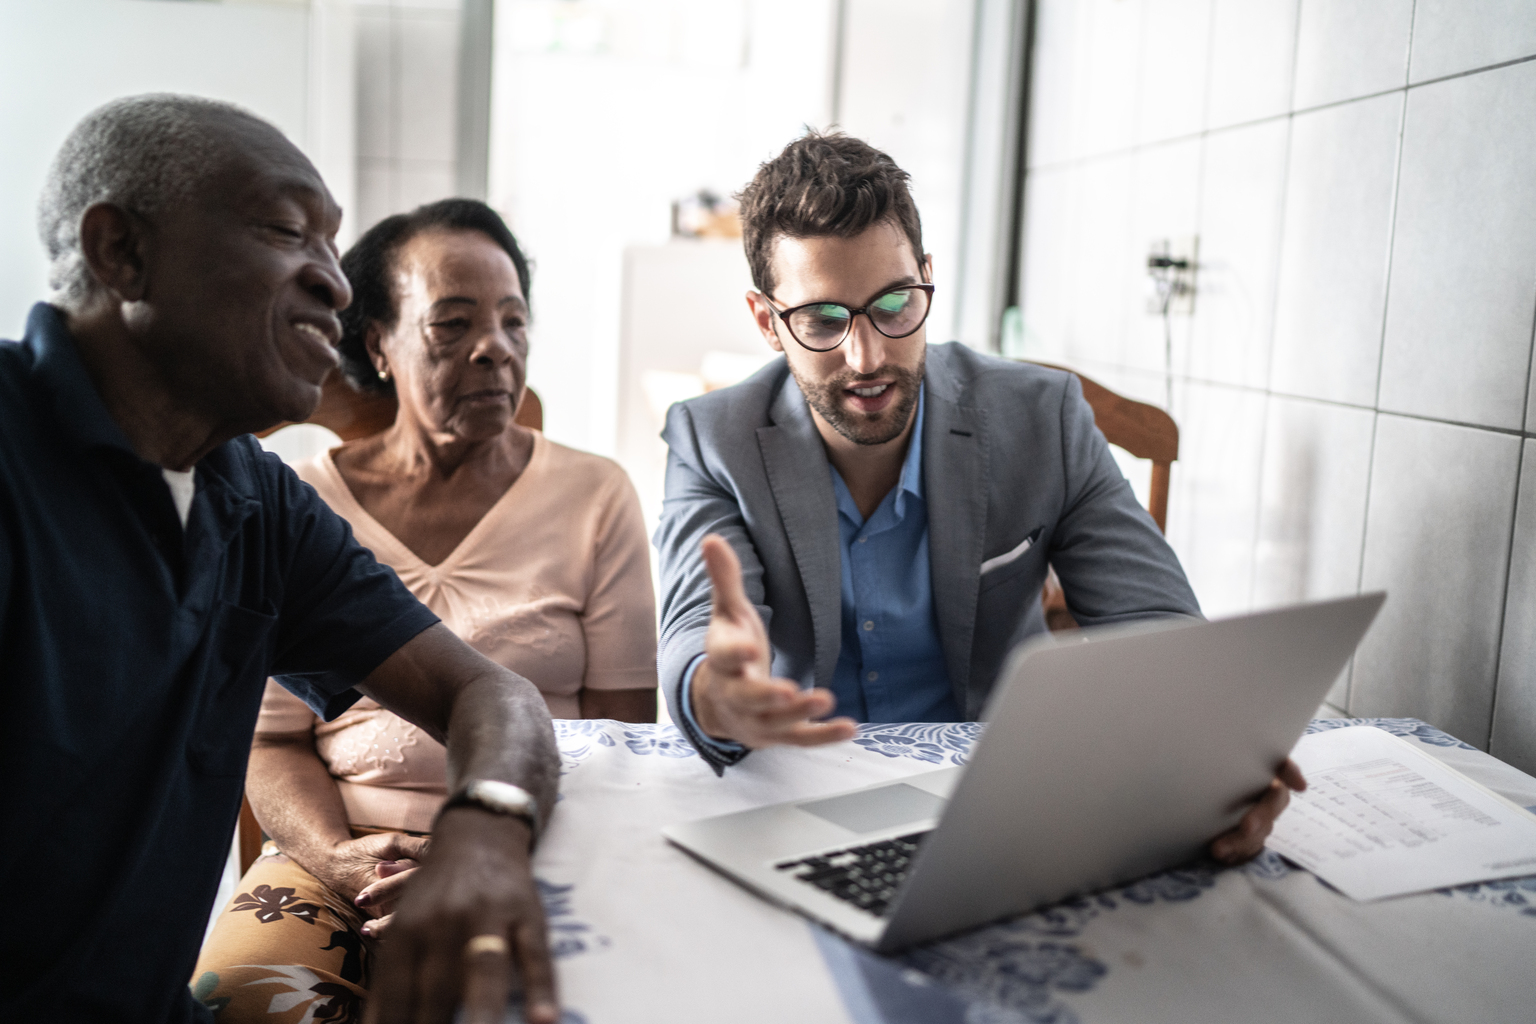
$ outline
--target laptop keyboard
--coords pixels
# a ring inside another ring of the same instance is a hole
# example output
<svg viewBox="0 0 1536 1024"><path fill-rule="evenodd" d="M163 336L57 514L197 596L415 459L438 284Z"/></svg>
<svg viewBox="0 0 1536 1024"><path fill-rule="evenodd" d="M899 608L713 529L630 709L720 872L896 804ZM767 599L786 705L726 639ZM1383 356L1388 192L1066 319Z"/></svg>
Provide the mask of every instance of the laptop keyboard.
<svg viewBox="0 0 1536 1024"><path fill-rule="evenodd" d="M895 838L818 854L813 856L779 863L774 866L778 871L795 871L794 877L876 916L885 915L926 832L920 832Z"/></svg>

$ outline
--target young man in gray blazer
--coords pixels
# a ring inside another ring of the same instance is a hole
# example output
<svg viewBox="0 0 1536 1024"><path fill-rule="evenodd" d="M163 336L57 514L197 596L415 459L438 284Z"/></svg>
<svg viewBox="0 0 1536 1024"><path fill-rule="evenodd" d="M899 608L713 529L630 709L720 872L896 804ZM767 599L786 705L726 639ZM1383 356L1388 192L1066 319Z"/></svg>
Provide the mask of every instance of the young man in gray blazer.
<svg viewBox="0 0 1536 1024"><path fill-rule="evenodd" d="M718 772L765 745L831 743L852 737L856 721L958 721L978 718L1010 648L1045 628L1039 597L1049 563L1056 566L1073 616L1084 625L1201 613L1176 557L1116 466L1074 375L980 354L958 343L928 346L924 327L935 285L905 173L885 154L850 136L811 133L762 166L742 195L744 241L755 287L746 300L767 343L785 355L742 383L671 407L663 435L670 448L664 505L658 532L663 598L659 667L673 719ZM1237 829L1212 845L1216 856L1232 861L1256 854L1289 793L1278 779ZM1289 763L1281 779L1304 785Z"/></svg>

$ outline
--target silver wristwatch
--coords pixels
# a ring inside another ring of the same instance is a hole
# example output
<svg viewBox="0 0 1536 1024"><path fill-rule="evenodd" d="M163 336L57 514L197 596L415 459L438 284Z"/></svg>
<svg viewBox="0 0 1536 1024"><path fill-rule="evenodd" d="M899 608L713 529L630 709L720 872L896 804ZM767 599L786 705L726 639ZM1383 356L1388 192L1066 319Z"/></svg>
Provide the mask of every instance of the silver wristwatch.
<svg viewBox="0 0 1536 1024"><path fill-rule="evenodd" d="M468 782L449 797L442 807L443 811L460 806L473 806L495 813L523 819L536 837L539 823L537 802L531 794L519 786L501 781L485 779L475 779Z"/></svg>

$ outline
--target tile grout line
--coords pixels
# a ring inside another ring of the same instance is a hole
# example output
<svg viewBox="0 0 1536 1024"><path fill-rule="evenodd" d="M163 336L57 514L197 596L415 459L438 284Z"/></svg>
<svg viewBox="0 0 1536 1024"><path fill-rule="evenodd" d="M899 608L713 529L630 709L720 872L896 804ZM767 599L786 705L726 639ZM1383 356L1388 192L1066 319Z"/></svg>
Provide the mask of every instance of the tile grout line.
<svg viewBox="0 0 1536 1024"><path fill-rule="evenodd" d="M1395 236L1399 211L1404 157L1406 146L1406 130L1408 114L1408 100L1405 84L1399 116L1399 125L1388 229L1388 241L1381 312L1382 316L1378 342L1378 356L1373 405L1379 412L1381 405L1381 393L1384 370L1388 315L1391 303L1392 279L1396 240ZM1404 79L1408 76L1411 63L1413 24L1411 12L1408 53L1405 57ZM1411 11L1416 11L1416 0Z"/></svg>
<svg viewBox="0 0 1536 1024"><path fill-rule="evenodd" d="M1381 412L1373 409L1366 472L1363 516L1360 531L1361 544L1357 565L1356 595L1362 593L1364 588L1364 572L1371 499L1374 477L1375 451ZM1358 646L1349 658L1348 677L1345 690L1345 709L1354 715L1354 674L1357 668Z"/></svg>
<svg viewBox="0 0 1536 1024"><path fill-rule="evenodd" d="M1363 592L1377 441L1381 414L1380 403L1387 325L1387 311L1390 304L1391 280L1407 116L1406 80L1411 66L1413 23L1417 0L1410 14L1410 30L1404 72L1405 86L1399 118L1399 127L1389 223L1377 368L1372 411L1371 434L1365 481L1364 508L1360 533L1361 541L1357 571L1356 595ZM1358 646L1349 659L1345 697L1347 710L1355 714L1354 674L1358 666Z"/></svg>
<svg viewBox="0 0 1536 1024"><path fill-rule="evenodd" d="M1205 127L1199 131L1092 153L1083 154L1026 168L1029 173L1040 171L1059 171L1097 160L1127 156L1142 150L1189 141L1209 134L1239 130L1303 114L1309 114L1425 87L1536 61L1536 53L1501 62L1387 89L1302 108L1291 109L1280 113L1215 128ZM1294 73L1293 69L1292 91L1294 100Z"/></svg>
<svg viewBox="0 0 1536 1024"><path fill-rule="evenodd" d="M1522 439L1515 478L1515 498L1505 570L1504 591L1494 653L1493 692L1489 714L1489 752L1493 749L1501 692L1501 679L1504 632L1507 625L1511 582L1520 509L1520 492L1527 446ZM1528 351L1528 361L1525 405L1522 421L1524 427L1530 429L1531 374L1536 367L1536 311L1533 311L1533 335L1532 344Z"/></svg>
<svg viewBox="0 0 1536 1024"><path fill-rule="evenodd" d="M1516 463L1514 497L1506 559L1503 593L1495 639L1492 677L1493 687L1488 715L1487 738L1487 752L1492 752L1499 700L1500 688L1499 684L1502 661L1504 631L1508 617L1509 588L1514 556L1514 548L1520 508L1520 490L1527 445L1522 441Z"/></svg>
<svg viewBox="0 0 1536 1024"><path fill-rule="evenodd" d="M1263 375L1264 414L1261 426L1260 447L1260 468L1254 518L1254 538L1249 586L1249 608L1253 607L1257 586L1259 545L1262 540L1264 489L1264 468L1268 456L1269 424L1271 409L1276 323L1279 301L1279 288L1285 241L1285 220L1292 185L1291 162L1294 127L1294 105L1300 37L1300 4L1298 0L1293 28L1290 61L1290 78L1286 112L1283 116L1285 137L1281 163L1283 176L1273 252L1274 263L1270 276L1271 293L1269 305L1267 349ZM1346 680L1345 703L1349 698L1349 684ZM1272 118L1254 124L1277 120Z"/></svg>
<svg viewBox="0 0 1536 1024"><path fill-rule="evenodd" d="M1278 390L1270 388L1181 374L1176 376L1178 382L1316 404L1459 428L1527 439L1536 439L1536 429L1515 428L1448 419L1429 415L1389 409L1381 409L1375 406ZM1161 374L1141 368L1098 359L1079 360L1085 367L1119 372L1134 376L1155 376L1161 379Z"/></svg>

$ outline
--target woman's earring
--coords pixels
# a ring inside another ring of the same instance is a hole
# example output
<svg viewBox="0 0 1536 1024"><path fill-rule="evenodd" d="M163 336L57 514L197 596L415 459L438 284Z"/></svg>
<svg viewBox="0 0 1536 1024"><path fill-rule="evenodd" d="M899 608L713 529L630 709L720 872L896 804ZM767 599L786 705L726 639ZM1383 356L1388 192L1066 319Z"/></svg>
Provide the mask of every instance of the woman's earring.
<svg viewBox="0 0 1536 1024"><path fill-rule="evenodd" d="M381 381L388 381L389 377L387 369L380 369L378 372L378 376Z"/></svg>

